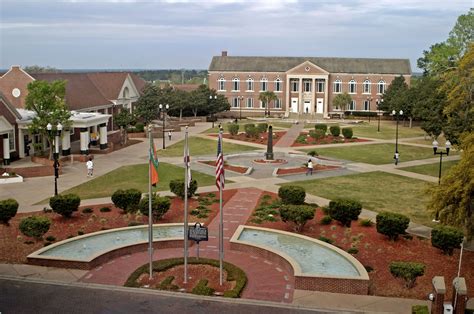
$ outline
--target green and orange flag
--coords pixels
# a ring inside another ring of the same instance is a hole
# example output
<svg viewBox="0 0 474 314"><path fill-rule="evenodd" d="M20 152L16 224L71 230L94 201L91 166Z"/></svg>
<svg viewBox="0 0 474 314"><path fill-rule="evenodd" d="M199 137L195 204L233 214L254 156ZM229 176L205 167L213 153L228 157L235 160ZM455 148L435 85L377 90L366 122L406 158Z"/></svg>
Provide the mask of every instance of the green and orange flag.
<svg viewBox="0 0 474 314"><path fill-rule="evenodd" d="M159 181L158 173L158 169L159 163L155 145L153 140L150 136L150 146L149 157L151 176L151 182L152 186L156 186L156 185Z"/></svg>

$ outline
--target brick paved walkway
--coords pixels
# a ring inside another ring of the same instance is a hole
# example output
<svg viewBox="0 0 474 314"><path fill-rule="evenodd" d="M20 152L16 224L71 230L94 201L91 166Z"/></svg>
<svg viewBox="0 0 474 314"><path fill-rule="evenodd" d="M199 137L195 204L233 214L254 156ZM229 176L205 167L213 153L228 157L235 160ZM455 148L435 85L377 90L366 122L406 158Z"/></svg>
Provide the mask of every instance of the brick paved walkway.
<svg viewBox="0 0 474 314"><path fill-rule="evenodd" d="M299 135L301 131L302 131L304 127L304 123L301 122L297 124L293 124L291 127L285 134L274 146L277 147L290 147Z"/></svg>
<svg viewBox="0 0 474 314"><path fill-rule="evenodd" d="M238 191L224 206L224 260L237 266L244 270L249 280L242 296L244 298L290 303L293 297L294 285L294 276L279 265L258 256L236 251L231 251L229 241L238 226L245 223L251 214L252 210L256 205L263 191L251 188L245 188ZM130 274L138 267L148 262L148 255L146 251L134 254L123 256L112 260L86 273L80 280L81 282L108 284L122 286ZM200 243L200 257L218 259L218 240L219 214L209 225L209 241ZM183 256L183 248L176 249L159 249L154 252L154 260L164 259ZM189 251L189 256L196 256L196 247L194 244Z"/></svg>

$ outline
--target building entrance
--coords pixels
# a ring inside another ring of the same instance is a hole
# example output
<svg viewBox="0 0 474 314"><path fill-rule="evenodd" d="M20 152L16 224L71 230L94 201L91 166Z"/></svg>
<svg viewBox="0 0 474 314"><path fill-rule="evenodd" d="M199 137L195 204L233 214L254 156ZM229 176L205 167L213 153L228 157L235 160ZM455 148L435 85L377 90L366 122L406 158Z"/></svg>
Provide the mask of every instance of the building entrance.
<svg viewBox="0 0 474 314"><path fill-rule="evenodd" d="M323 114L323 99L321 98L317 98L316 103L317 101L316 106L316 113L319 114Z"/></svg>
<svg viewBox="0 0 474 314"><path fill-rule="evenodd" d="M291 112L293 113L297 113L298 111L298 98L291 98Z"/></svg>
<svg viewBox="0 0 474 314"><path fill-rule="evenodd" d="M304 113L309 114L307 113L311 113L311 101L309 100L305 100L304 103Z"/></svg>

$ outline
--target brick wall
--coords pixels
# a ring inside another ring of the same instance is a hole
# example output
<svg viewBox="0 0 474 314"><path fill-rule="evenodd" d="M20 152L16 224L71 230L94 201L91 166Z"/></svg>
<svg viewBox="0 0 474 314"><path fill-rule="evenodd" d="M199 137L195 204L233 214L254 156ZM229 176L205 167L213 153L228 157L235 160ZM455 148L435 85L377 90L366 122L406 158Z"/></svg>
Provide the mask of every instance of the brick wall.
<svg viewBox="0 0 474 314"><path fill-rule="evenodd" d="M13 172L25 178L37 177L48 176L53 176L54 174L54 168L51 166L37 166L33 167L13 168L11 168L7 167L3 169L0 170L3 174L4 171L10 172ZM62 174L62 170L63 169L59 168L59 174Z"/></svg>

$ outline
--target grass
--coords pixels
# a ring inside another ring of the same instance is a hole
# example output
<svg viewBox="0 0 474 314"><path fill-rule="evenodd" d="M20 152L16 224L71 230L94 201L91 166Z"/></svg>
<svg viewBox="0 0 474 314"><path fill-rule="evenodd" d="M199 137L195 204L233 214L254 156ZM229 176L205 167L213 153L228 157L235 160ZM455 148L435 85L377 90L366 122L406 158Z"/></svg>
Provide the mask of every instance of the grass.
<svg viewBox="0 0 474 314"><path fill-rule="evenodd" d="M307 149L301 151L308 152L314 150L316 150L319 155L357 162L367 163L376 165L393 163L394 162L393 158L395 149L395 144L384 143L386 144L375 144L327 148ZM400 155L400 162L422 159L433 158L433 151L431 148L419 147L399 144L398 148Z"/></svg>
<svg viewBox="0 0 474 314"><path fill-rule="evenodd" d="M354 125L343 125L340 127L352 127L355 137L365 137L379 139L395 139L396 133L396 122L392 121L381 121L380 132L377 132L378 126L378 122L375 118L369 123L365 123ZM410 128L407 126L403 126L403 122L400 122L398 132L399 138L406 138L423 136L426 133L419 127L414 127Z"/></svg>
<svg viewBox="0 0 474 314"><path fill-rule="evenodd" d="M72 188L61 194L74 193L84 199L107 197L111 196L116 190L134 188L144 192L148 192L148 164L139 164L135 165L124 166L114 170L106 174ZM180 179L184 178L184 169L167 163L160 163L159 168L159 176L160 180L156 187L153 188L153 191L160 191L169 190L169 182L174 179ZM192 177L198 182L198 186L214 185L215 181L215 177L197 172L192 171Z"/></svg>
<svg viewBox="0 0 474 314"><path fill-rule="evenodd" d="M191 156L210 155L215 155L217 150L217 141L198 137L189 137L189 151ZM184 141L180 141L166 148L166 150L161 150L157 151L158 157L182 157L183 155ZM230 154L240 152L251 151L256 149L250 146L228 143L224 140L223 146L224 154Z"/></svg>
<svg viewBox="0 0 474 314"><path fill-rule="evenodd" d="M433 224L429 213L425 210L425 205L428 197L425 193L425 189L432 184L419 180L383 172L371 172L365 173L307 181L294 182L283 185L297 185L305 188L307 193L323 197L329 199L333 199L341 197L355 199L362 203L364 208L377 212L384 211L389 211L403 214L408 216L412 221L429 226Z"/></svg>
<svg viewBox="0 0 474 314"><path fill-rule="evenodd" d="M439 162L436 162L436 163L424 165L414 166L410 167L400 168L402 170L408 171L431 176L438 177L439 173ZM459 161L455 160L457 161L443 161L442 164L442 175L447 172L450 168L457 164Z"/></svg>
<svg viewBox="0 0 474 314"><path fill-rule="evenodd" d="M238 124L240 125L239 129L239 133L244 131L244 125L247 124L252 124L252 123L256 125L260 123L268 123L268 124L273 126L274 129L287 129L291 127L293 123L287 122L271 122L259 121L249 120L243 119L241 122L239 119ZM214 128L210 128L200 133L207 134L218 133L218 123L215 123L215 127ZM224 130L224 133L228 133L228 131L227 124L232 122L227 122L229 123L221 123L222 126Z"/></svg>

